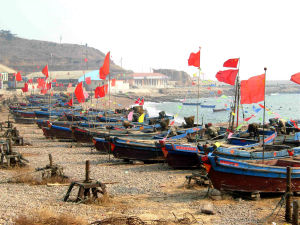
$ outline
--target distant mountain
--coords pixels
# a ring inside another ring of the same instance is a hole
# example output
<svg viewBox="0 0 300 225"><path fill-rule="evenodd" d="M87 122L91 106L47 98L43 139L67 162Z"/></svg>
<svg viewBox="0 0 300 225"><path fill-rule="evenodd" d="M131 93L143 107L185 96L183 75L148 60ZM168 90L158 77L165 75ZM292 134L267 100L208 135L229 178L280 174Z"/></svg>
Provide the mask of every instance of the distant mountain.
<svg viewBox="0 0 300 225"><path fill-rule="evenodd" d="M49 70L56 71L86 70L86 64L85 60L87 51L88 59L88 69L91 70L98 69L103 62L105 54L94 48L76 44L62 44L51 42L35 40L31 40L17 37L9 31L4 30L0 30L0 64L3 64L16 70L27 72L31 72L40 71L47 63L49 66ZM111 61L111 69L112 73L123 73L126 71Z"/></svg>

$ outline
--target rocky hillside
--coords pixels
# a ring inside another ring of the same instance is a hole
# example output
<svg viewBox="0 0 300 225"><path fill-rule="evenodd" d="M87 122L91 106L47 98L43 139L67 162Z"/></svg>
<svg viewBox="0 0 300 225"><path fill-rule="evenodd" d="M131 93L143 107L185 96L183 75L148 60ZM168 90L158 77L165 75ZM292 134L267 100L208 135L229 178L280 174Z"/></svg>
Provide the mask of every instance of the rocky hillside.
<svg viewBox="0 0 300 225"><path fill-rule="evenodd" d="M98 69L104 60L105 54L95 48L74 44L62 44L51 42L35 40L30 40L17 37L9 31L0 30L0 64L3 64L16 70L20 70L26 72L31 72L40 71L44 65L48 64L51 71L65 71L86 69L86 64L85 59L87 50L88 60L88 69ZM121 73L125 72L122 68L116 65L112 61L111 68L112 73Z"/></svg>

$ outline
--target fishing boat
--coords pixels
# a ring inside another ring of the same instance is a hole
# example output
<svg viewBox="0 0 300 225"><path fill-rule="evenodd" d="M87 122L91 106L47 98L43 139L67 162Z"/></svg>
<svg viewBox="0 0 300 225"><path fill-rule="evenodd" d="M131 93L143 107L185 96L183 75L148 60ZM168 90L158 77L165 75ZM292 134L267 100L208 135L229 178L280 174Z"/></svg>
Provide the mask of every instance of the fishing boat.
<svg viewBox="0 0 300 225"><path fill-rule="evenodd" d="M193 168L201 166L201 161L198 156L204 155L215 150L217 155L218 149L225 149L222 151L234 152L238 153L237 149L249 149L257 147L262 145L262 141L257 140L259 139L242 138L238 136L233 136L227 140L201 140L196 143L164 143L166 144L160 143L166 153L166 160L169 166L173 168ZM276 131L264 131L265 136L264 140L265 144L270 144L275 139L276 135ZM220 146L216 147L215 142L219 142ZM262 130L261 133L262 136Z"/></svg>
<svg viewBox="0 0 300 225"><path fill-rule="evenodd" d="M220 112L227 111L227 109L226 108L222 108L218 109L213 108L213 112Z"/></svg>
<svg viewBox="0 0 300 225"><path fill-rule="evenodd" d="M51 123L47 125L49 126L47 127L43 127L42 129L45 137L48 138L54 139L54 138L58 139L71 140L73 139L72 132L71 128L59 126L53 125Z"/></svg>
<svg viewBox="0 0 300 225"><path fill-rule="evenodd" d="M215 108L217 106L215 105L207 105L201 104L201 106L200 104L201 108Z"/></svg>
<svg viewBox="0 0 300 225"><path fill-rule="evenodd" d="M224 191L229 191L265 193L278 193L286 191L287 166L292 167L291 180L294 193L295 192L300 191L300 161L291 158L253 161L250 162L246 161L241 161L215 156L209 155L202 157L202 160L206 165L208 176L215 188Z"/></svg>
<svg viewBox="0 0 300 225"><path fill-rule="evenodd" d="M195 105L199 105L199 106L203 103L198 102L200 103L194 102L183 102L182 105L193 105L191 106Z"/></svg>

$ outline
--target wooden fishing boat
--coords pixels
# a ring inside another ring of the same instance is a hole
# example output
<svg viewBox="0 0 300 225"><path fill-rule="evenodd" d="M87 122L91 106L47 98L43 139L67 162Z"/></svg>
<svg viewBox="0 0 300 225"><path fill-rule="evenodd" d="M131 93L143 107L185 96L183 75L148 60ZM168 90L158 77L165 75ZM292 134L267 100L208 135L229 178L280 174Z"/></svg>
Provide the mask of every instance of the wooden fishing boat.
<svg viewBox="0 0 300 225"><path fill-rule="evenodd" d="M108 153L109 151L110 141L108 141L108 138L103 138L93 137L93 140L92 140L94 144L96 150L103 153Z"/></svg>
<svg viewBox="0 0 300 225"><path fill-rule="evenodd" d="M73 138L72 134L72 130L70 128L58 126L50 124L49 123L48 127L43 127L42 129L45 137L53 139L54 138L59 139L72 140Z"/></svg>
<svg viewBox="0 0 300 225"><path fill-rule="evenodd" d="M164 146L161 142L161 145L166 153L166 160L169 166L173 168L193 168L201 166L201 160L199 160L199 154L203 155L216 150L215 141L204 140L197 143L165 143ZM257 147L262 145L262 141L258 141L257 139L242 138L238 136L237 137L233 137L227 140L219 140L220 145L224 147L223 149L230 152L234 150L243 149L249 149ZM276 132L272 131L265 131L265 135L266 135L264 140L265 144L272 143L276 136ZM211 144L207 144L208 141Z"/></svg>
<svg viewBox="0 0 300 225"><path fill-rule="evenodd" d="M212 155L202 157L202 161L206 164L208 175L214 187L219 190L228 191L268 193L269 192L273 193L286 192L286 167L288 166L292 167L291 182L292 180L292 191L296 192L300 190L300 160L284 159L276 159L260 161L255 161L249 162L230 159Z"/></svg>
<svg viewBox="0 0 300 225"><path fill-rule="evenodd" d="M215 108L217 106L215 105L205 105L201 104L201 106L200 104L201 108Z"/></svg>
<svg viewBox="0 0 300 225"><path fill-rule="evenodd" d="M131 160L150 161L161 162L165 161L164 157L164 153L161 148L159 140L165 138L165 142L166 141L178 140L184 138L189 134L192 134L200 130L201 126L200 127L188 128L178 131L176 135L172 136L168 132L163 135L149 136L147 137L137 136L122 138L116 137L112 140L111 145L111 149L114 157L122 159Z"/></svg>
<svg viewBox="0 0 300 225"><path fill-rule="evenodd" d="M128 160L138 160L146 162L161 162L165 161L163 153L161 150L160 146L157 145L155 140L141 140L135 141L127 139L122 139L115 137L112 142L111 145L111 149L110 147L111 152L114 156L116 158Z"/></svg>
<svg viewBox="0 0 300 225"><path fill-rule="evenodd" d="M220 112L227 111L227 109L226 108L222 108L218 109L213 108L213 112Z"/></svg>
<svg viewBox="0 0 300 225"><path fill-rule="evenodd" d="M200 103L194 102L183 102L182 105L190 105L194 106L195 105L199 105L199 106L203 103L198 102Z"/></svg>

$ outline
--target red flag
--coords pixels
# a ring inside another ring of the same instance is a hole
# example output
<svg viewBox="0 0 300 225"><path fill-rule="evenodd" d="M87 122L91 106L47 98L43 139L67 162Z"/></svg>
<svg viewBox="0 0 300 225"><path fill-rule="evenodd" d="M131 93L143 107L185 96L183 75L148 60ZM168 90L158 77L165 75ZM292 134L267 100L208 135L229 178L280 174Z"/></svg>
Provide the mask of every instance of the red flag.
<svg viewBox="0 0 300 225"><path fill-rule="evenodd" d="M107 84L100 87L97 87L95 90L95 98L100 98L105 97L106 93L106 88Z"/></svg>
<svg viewBox="0 0 300 225"><path fill-rule="evenodd" d="M30 79L29 78L28 83L32 83L31 84L34 82L32 81L34 80Z"/></svg>
<svg viewBox="0 0 300 225"><path fill-rule="evenodd" d="M223 71L219 71L216 75L217 80L221 82L228 83L226 84L234 85L235 83L236 78L238 71L239 70L227 70Z"/></svg>
<svg viewBox="0 0 300 225"><path fill-rule="evenodd" d="M23 92L28 92L28 85L29 84L25 83L23 88L22 89Z"/></svg>
<svg viewBox="0 0 300 225"><path fill-rule="evenodd" d="M300 84L300 73L295 73L297 74L292 75L290 80L298 84Z"/></svg>
<svg viewBox="0 0 300 225"><path fill-rule="evenodd" d="M95 98L99 98L99 91L100 87L96 87L96 89L94 91L95 94Z"/></svg>
<svg viewBox="0 0 300 225"><path fill-rule="evenodd" d="M192 85L196 85L196 82L192 81Z"/></svg>
<svg viewBox="0 0 300 225"><path fill-rule="evenodd" d="M239 62L239 58L235 58L231 59L228 59L228 60L224 62L223 67L226 67L237 68L238 62Z"/></svg>
<svg viewBox="0 0 300 225"><path fill-rule="evenodd" d="M58 85L60 84L56 83L56 87L60 86Z"/></svg>
<svg viewBox="0 0 300 225"><path fill-rule="evenodd" d="M139 104L140 105L144 105L144 99L142 99Z"/></svg>
<svg viewBox="0 0 300 225"><path fill-rule="evenodd" d="M69 83L68 86L68 88L72 87L72 83Z"/></svg>
<svg viewBox="0 0 300 225"><path fill-rule="evenodd" d="M47 80L48 76L48 65L47 65L43 68L42 72L46 77Z"/></svg>
<svg viewBox="0 0 300 225"><path fill-rule="evenodd" d="M248 104L257 103L264 100L265 80L265 74L263 74L261 75L255 76L250 78L247 80L245 80L241 81L241 86L240 90L241 94L241 101L240 99L241 104Z"/></svg>
<svg viewBox="0 0 300 225"><path fill-rule="evenodd" d="M52 82L56 82L56 79L53 79Z"/></svg>
<svg viewBox="0 0 300 225"><path fill-rule="evenodd" d="M85 60L83 61L88 62L88 59L86 58L83 59Z"/></svg>
<svg viewBox="0 0 300 225"><path fill-rule="evenodd" d="M75 89L75 95L79 103L83 103L85 100L83 91L82 82L81 82L78 84L77 85Z"/></svg>
<svg viewBox="0 0 300 225"><path fill-rule="evenodd" d="M91 84L91 77L87 77L85 80L86 84L89 85Z"/></svg>
<svg viewBox="0 0 300 225"><path fill-rule="evenodd" d="M49 90L50 90L52 86L51 83L52 82L48 82L46 86L46 89Z"/></svg>
<svg viewBox="0 0 300 225"><path fill-rule="evenodd" d="M199 68L200 66L200 50L196 53L191 53L189 58L188 61L188 65L190 66L194 66Z"/></svg>
<svg viewBox="0 0 300 225"><path fill-rule="evenodd" d="M72 106L73 104L73 99L70 99L70 101L66 103L67 105Z"/></svg>
<svg viewBox="0 0 300 225"><path fill-rule="evenodd" d="M16 81L22 81L21 73L19 72L17 72L16 77Z"/></svg>
<svg viewBox="0 0 300 225"><path fill-rule="evenodd" d="M46 94L47 92L47 90L45 89L43 89L39 92L42 94Z"/></svg>
<svg viewBox="0 0 300 225"><path fill-rule="evenodd" d="M135 104L139 104L140 100L140 98L138 98L135 102Z"/></svg>
<svg viewBox="0 0 300 225"><path fill-rule="evenodd" d="M219 89L217 92L218 95L221 95L222 93L221 89L220 91Z"/></svg>
<svg viewBox="0 0 300 225"><path fill-rule="evenodd" d="M109 73L110 61L110 52L108 52L105 57L103 65L100 69L99 71L100 79L106 79L106 77Z"/></svg>
<svg viewBox="0 0 300 225"><path fill-rule="evenodd" d="M112 79L111 85L112 87L116 85L116 79Z"/></svg>

